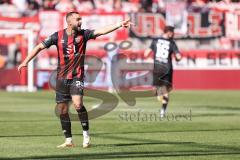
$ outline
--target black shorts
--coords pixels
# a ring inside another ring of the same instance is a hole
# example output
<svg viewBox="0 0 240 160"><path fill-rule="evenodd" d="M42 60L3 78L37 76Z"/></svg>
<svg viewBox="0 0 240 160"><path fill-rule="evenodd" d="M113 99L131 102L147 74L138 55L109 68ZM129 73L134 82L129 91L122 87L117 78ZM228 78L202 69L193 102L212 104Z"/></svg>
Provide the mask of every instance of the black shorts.
<svg viewBox="0 0 240 160"><path fill-rule="evenodd" d="M159 63L161 64L156 64L154 65L153 76L153 85L158 87L159 86L166 86L168 88L172 88L172 84L173 70L171 66L163 64Z"/></svg>
<svg viewBox="0 0 240 160"><path fill-rule="evenodd" d="M56 103L68 102L71 101L72 97L70 96L75 95L83 95L84 85L84 84L83 80L75 79L58 79L56 82Z"/></svg>

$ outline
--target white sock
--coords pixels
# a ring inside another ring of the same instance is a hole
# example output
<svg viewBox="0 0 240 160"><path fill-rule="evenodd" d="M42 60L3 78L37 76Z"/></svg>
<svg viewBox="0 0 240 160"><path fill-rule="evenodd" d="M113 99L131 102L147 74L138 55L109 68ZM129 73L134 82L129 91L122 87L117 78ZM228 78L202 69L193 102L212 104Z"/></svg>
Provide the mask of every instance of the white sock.
<svg viewBox="0 0 240 160"><path fill-rule="evenodd" d="M65 139L65 142L69 144L70 143L72 143L72 137L69 137Z"/></svg>
<svg viewBox="0 0 240 160"><path fill-rule="evenodd" d="M84 137L89 136L89 131L83 131L83 135Z"/></svg>
<svg viewBox="0 0 240 160"><path fill-rule="evenodd" d="M160 116L162 119L165 115L166 111L163 109L162 108L160 112Z"/></svg>
<svg viewBox="0 0 240 160"><path fill-rule="evenodd" d="M161 114L165 114L166 110L165 109L161 109Z"/></svg>

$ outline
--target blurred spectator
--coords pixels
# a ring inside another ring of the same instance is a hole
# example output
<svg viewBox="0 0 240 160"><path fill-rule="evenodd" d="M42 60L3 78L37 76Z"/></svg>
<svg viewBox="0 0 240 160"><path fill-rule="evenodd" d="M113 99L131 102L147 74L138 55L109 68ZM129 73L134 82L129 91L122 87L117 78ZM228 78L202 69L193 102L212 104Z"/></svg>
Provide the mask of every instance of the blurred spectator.
<svg viewBox="0 0 240 160"><path fill-rule="evenodd" d="M77 11L80 12L86 12L93 11L97 8L96 7L94 0L74 0L73 3L75 6Z"/></svg>
<svg viewBox="0 0 240 160"><path fill-rule="evenodd" d="M58 3L56 3L55 9L58 11L63 12L67 12L74 11L76 9L74 5L72 0L62 0L58 1Z"/></svg>
<svg viewBox="0 0 240 160"><path fill-rule="evenodd" d="M57 10L61 12L65 12L73 10L76 10L80 12L112 12L116 11L129 12L138 12L136 11L145 12L165 12L165 3L169 1L167 0L0 0L0 4L2 4L0 8L1 9L0 14L7 10L12 12L10 13L5 13L4 16L10 15L10 17L29 16L36 15L39 10ZM200 4L202 2L207 0L193 0L190 2L194 4L196 3ZM170 1L177 1L175 0L169 0Z"/></svg>
<svg viewBox="0 0 240 160"><path fill-rule="evenodd" d="M17 7L13 4L12 4L10 0L1 0L0 3L0 15L6 17L13 17L17 18L21 17L21 13L19 12Z"/></svg>
<svg viewBox="0 0 240 160"><path fill-rule="evenodd" d="M140 7L139 11L142 12L152 12L152 10L153 0L140 0Z"/></svg>
<svg viewBox="0 0 240 160"><path fill-rule="evenodd" d="M99 12L113 12L113 0L94 0L96 7L96 11Z"/></svg>
<svg viewBox="0 0 240 160"><path fill-rule="evenodd" d="M11 1L17 8L21 15L23 15L23 14L25 11L27 7L27 1L25 0L11 0Z"/></svg>
<svg viewBox="0 0 240 160"><path fill-rule="evenodd" d="M208 0L191 0L190 2L189 0L188 11L192 12L205 13L209 11L209 7L207 5Z"/></svg>
<svg viewBox="0 0 240 160"><path fill-rule="evenodd" d="M210 3L209 6L211 6L211 7L223 12L229 11L232 12L235 10L238 10L239 9L239 5L232 2L234 1L231 0L220 0L222 1ZM237 2L236 0L235 2Z"/></svg>
<svg viewBox="0 0 240 160"><path fill-rule="evenodd" d="M199 7L201 7L205 6L208 2L208 0L192 0L191 3L191 5Z"/></svg>
<svg viewBox="0 0 240 160"><path fill-rule="evenodd" d="M41 9L46 10L55 10L55 7L59 0L43 0L42 6L43 8Z"/></svg>
<svg viewBox="0 0 240 160"><path fill-rule="evenodd" d="M166 6L166 2L163 0L157 0L158 8L158 12L165 12Z"/></svg>
<svg viewBox="0 0 240 160"><path fill-rule="evenodd" d="M140 3L139 5L139 0L125 0L121 1L121 8L122 6L121 11L125 12L129 12L127 13L132 12L137 12L139 9Z"/></svg>
<svg viewBox="0 0 240 160"><path fill-rule="evenodd" d="M24 16L33 16L37 14L40 7L40 6L37 1L33 0L27 0L27 8L25 12L24 11Z"/></svg>
<svg viewBox="0 0 240 160"><path fill-rule="evenodd" d="M121 11L122 7L122 1L120 0L113 0L113 9L116 11Z"/></svg>
<svg viewBox="0 0 240 160"><path fill-rule="evenodd" d="M227 4L233 3L232 2L232 0L224 0L220 1L224 3Z"/></svg>

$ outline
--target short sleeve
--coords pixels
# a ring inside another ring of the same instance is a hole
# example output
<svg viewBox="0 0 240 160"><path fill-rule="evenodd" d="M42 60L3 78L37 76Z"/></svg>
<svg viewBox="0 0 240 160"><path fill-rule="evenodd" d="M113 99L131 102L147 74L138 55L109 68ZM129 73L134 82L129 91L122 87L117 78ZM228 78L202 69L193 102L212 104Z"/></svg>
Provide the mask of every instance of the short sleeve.
<svg viewBox="0 0 240 160"><path fill-rule="evenodd" d="M94 30L91 30L87 29L85 30L84 31L84 37L85 41L87 41L91 39L95 39L96 37L94 35Z"/></svg>
<svg viewBox="0 0 240 160"><path fill-rule="evenodd" d="M57 45L58 37L58 33L56 32L50 36L43 41L42 42L43 45L47 48L48 48L53 45Z"/></svg>
<svg viewBox="0 0 240 160"><path fill-rule="evenodd" d="M175 54L180 54L179 50L175 42L173 40L172 45L172 52Z"/></svg>
<svg viewBox="0 0 240 160"><path fill-rule="evenodd" d="M152 51L156 52L156 41L154 39L151 43L150 48Z"/></svg>

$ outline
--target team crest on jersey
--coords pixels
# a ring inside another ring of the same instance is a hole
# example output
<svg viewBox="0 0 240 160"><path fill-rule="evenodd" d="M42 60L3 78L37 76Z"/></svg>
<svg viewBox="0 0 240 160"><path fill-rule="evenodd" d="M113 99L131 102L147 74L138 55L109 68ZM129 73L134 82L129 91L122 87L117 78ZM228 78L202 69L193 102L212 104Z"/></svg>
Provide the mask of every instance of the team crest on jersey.
<svg viewBox="0 0 240 160"><path fill-rule="evenodd" d="M82 40L81 39L80 37L76 37L75 40L76 43L78 43Z"/></svg>

